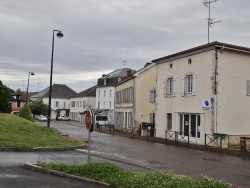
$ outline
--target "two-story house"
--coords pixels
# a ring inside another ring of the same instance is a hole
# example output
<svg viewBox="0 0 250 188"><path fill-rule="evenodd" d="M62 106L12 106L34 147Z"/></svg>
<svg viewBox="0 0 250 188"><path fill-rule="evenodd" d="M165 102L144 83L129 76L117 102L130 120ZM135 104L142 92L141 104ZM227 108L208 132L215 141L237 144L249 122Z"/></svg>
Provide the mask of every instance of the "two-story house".
<svg viewBox="0 0 250 188"><path fill-rule="evenodd" d="M70 116L72 120L78 120L76 121L84 122L84 117L85 117L83 112L87 110L91 109L95 107L96 97L96 86L91 87L83 91L76 94L70 98Z"/></svg>
<svg viewBox="0 0 250 188"><path fill-rule="evenodd" d="M51 119L56 119L57 116L64 115L69 116L70 108L70 98L75 95L76 95L76 92L64 84L54 84L52 85L51 96ZM30 97L30 99L35 100L39 98L42 98L44 103L47 104L49 103L49 87L45 89L34 95Z"/></svg>
<svg viewBox="0 0 250 188"><path fill-rule="evenodd" d="M178 133L179 138L189 138L192 143L204 144L205 134L211 134L218 133L230 135L237 135L237 137L244 135L250 135L249 117L250 113L250 48L218 42L214 42L193 48L160 58L152 60L156 65L157 78L156 95L155 99L156 103L155 119L156 137L165 138L167 131L173 131Z"/></svg>
<svg viewBox="0 0 250 188"><path fill-rule="evenodd" d="M130 77L120 82L115 85L115 123L116 129L122 129L128 132L132 131L132 127L134 130L138 130L138 128L146 123L151 124L150 128L154 129L155 119L155 107L156 85L156 65L153 63L147 63L144 67L135 73ZM142 134L145 135L148 130L143 130Z"/></svg>

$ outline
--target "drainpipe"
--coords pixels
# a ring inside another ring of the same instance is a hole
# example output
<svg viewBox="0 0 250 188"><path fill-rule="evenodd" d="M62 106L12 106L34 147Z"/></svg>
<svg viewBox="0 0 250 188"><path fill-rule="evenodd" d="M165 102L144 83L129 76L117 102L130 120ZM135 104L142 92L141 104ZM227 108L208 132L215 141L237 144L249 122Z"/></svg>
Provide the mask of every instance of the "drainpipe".
<svg viewBox="0 0 250 188"><path fill-rule="evenodd" d="M218 73L217 71L218 67L217 69L218 65L218 52L216 47L215 52L215 68L214 72L215 76L215 80L214 95L214 101L215 105L214 103L215 108L214 113L214 133L217 133L217 110L218 106L217 103L218 105L217 100L218 100L217 97L217 83L218 77L217 79Z"/></svg>

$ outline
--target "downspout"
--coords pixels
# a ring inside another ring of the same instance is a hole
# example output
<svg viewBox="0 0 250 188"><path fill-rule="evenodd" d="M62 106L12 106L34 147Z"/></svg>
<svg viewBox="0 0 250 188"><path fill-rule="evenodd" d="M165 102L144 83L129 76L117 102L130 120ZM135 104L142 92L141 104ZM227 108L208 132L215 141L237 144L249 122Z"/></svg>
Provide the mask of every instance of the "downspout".
<svg viewBox="0 0 250 188"><path fill-rule="evenodd" d="M219 65L218 51L221 52L224 48L224 46L222 46L221 49L215 48L215 68L214 72L215 76L215 80L214 95L215 110L214 111L214 133L217 133L218 127L218 87L217 89L218 83L218 76L219 68L218 63Z"/></svg>

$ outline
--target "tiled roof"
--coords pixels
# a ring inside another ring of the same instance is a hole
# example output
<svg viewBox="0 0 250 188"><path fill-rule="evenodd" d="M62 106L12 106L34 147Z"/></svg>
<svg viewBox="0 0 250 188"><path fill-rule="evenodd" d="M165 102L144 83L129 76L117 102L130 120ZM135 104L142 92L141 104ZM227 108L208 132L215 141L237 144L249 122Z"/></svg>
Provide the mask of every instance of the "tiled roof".
<svg viewBox="0 0 250 188"><path fill-rule="evenodd" d="M70 98L76 94L76 92L67 86L63 84L53 84L52 87L51 98L58 98L56 99L62 98L60 99L66 98ZM31 96L35 98L41 97L44 98L49 98L49 87L45 89L35 95Z"/></svg>
<svg viewBox="0 0 250 188"><path fill-rule="evenodd" d="M168 58L175 56L181 55L187 53L197 50L209 47L222 46L226 47L230 49L237 49L243 51L245 51L249 53L250 52L250 48L245 47L241 46L234 45L221 42L215 41L213 42L202 45L192 48L179 52L166 56L152 60L152 62L154 62Z"/></svg>
<svg viewBox="0 0 250 188"><path fill-rule="evenodd" d="M96 95L96 86L94 86L92 87L87 89L79 93L78 93L72 97L95 97Z"/></svg>

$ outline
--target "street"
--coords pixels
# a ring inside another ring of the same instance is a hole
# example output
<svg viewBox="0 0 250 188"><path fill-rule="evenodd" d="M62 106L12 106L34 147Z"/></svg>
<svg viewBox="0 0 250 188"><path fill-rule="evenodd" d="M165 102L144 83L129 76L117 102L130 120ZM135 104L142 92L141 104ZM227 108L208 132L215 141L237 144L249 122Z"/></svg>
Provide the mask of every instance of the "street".
<svg viewBox="0 0 250 188"><path fill-rule="evenodd" d="M204 176L218 180L224 180L236 187L246 188L250 186L250 161L245 159L221 154L185 148L178 147L136 139L96 132L92 132L91 135L91 160L94 162L113 162L116 164L133 171L156 171L173 172L190 176L196 178ZM47 187L58 187L56 185L62 185L60 179L64 178L33 172L20 168L26 162L31 163L35 163L39 161L46 162L52 161L57 162L63 162L73 164L87 162L87 146L85 149L76 151L62 151L40 152L0 152L1 159L0 164L0 182L5 182L0 184L0 187L6 187L13 180L21 182L23 178L28 182L30 177L32 180L37 177L40 183L43 178L43 183L47 183ZM59 130L63 133L81 137L88 138L88 132L84 126L78 122L56 121L51 121L51 128L55 128ZM68 179L64 181L70 182L69 185L75 183L75 188L83 182ZM59 182L52 185L50 185L48 180L51 176L54 182L54 179ZM47 123L38 123L45 127ZM67 187L67 183L64 183L65 187ZM44 185L40 184L37 187Z"/></svg>

